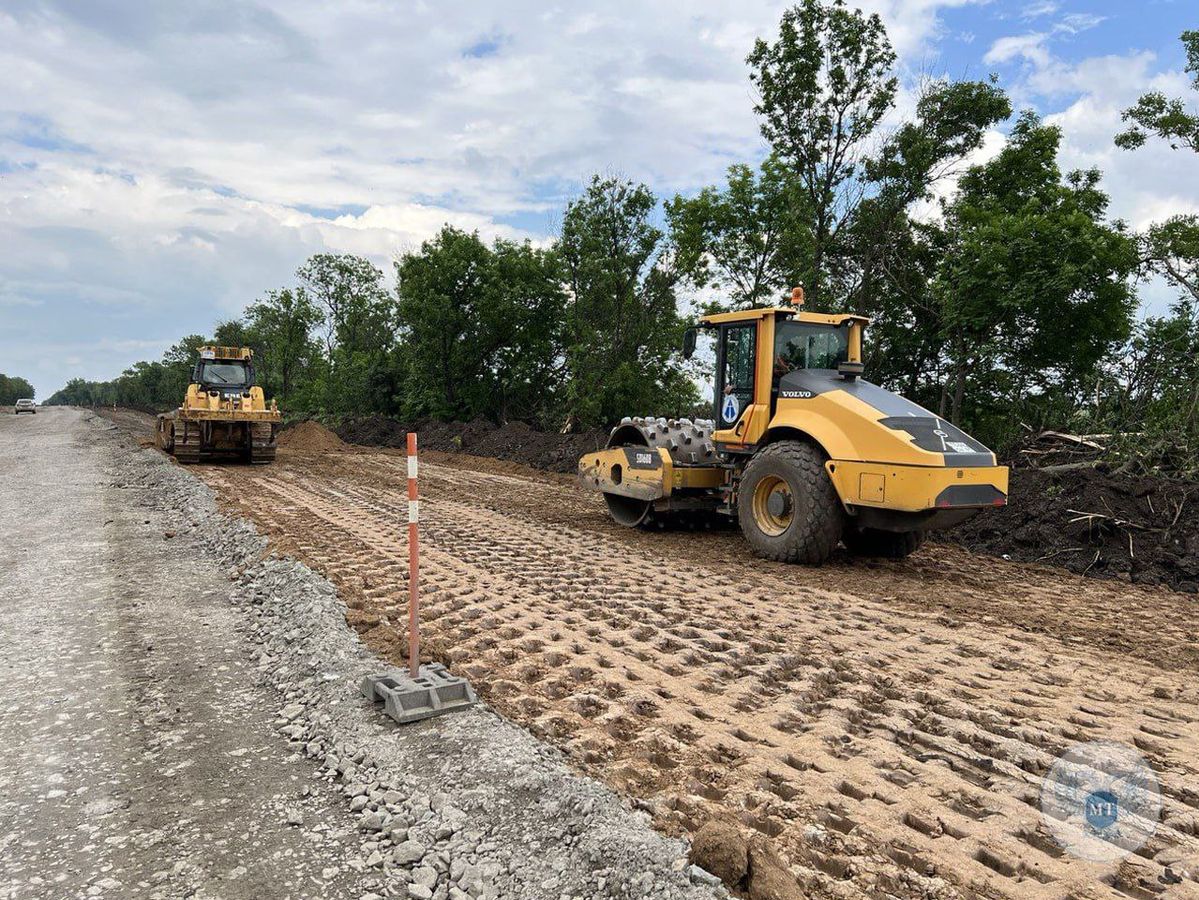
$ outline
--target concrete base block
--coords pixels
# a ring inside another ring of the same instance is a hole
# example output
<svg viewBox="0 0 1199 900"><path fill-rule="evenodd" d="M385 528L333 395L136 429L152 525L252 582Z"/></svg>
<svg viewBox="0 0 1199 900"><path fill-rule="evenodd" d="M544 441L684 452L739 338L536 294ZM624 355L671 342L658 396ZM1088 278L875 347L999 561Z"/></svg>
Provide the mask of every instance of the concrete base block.
<svg viewBox="0 0 1199 900"><path fill-rule="evenodd" d="M468 708L477 702L477 697L468 682L463 678L451 675L442 664L420 665L418 677L413 680L405 670L364 677L360 685L361 694L373 702L383 702L385 713L401 724L416 721L445 713Z"/></svg>

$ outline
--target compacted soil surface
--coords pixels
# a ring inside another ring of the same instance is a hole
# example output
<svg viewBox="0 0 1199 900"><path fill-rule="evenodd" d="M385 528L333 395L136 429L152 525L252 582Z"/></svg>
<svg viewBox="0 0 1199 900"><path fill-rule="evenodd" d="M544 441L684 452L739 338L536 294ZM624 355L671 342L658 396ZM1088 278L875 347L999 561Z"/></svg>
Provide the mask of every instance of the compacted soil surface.
<svg viewBox="0 0 1199 900"><path fill-rule="evenodd" d="M565 751L573 765L631 797L669 835L690 836L715 821L775 850L789 866L796 890L817 897L1189 897L1199 895L1199 630L1194 596L976 555L956 546L930 545L902 563L840 559L816 569L764 562L752 556L737 531L647 532L613 525L599 497L579 490L572 479L494 460L429 452L420 465L423 642L505 715ZM252 519L275 547L325 574L348 604L348 620L376 652L399 661L404 651L407 549L404 457L399 452L343 446L331 452L284 448L271 468L194 467L229 509ZM1057 758L1079 742L1113 741L1138 753L1160 782L1161 814L1147 843L1123 860L1092 863L1062 849L1048 829L1038 803L1044 778Z"/></svg>

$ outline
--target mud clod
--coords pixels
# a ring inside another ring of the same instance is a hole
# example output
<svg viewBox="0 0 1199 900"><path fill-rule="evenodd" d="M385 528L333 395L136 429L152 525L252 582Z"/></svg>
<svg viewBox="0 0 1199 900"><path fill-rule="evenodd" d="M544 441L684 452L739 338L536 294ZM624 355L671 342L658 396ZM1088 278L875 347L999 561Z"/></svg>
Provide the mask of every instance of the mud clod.
<svg viewBox="0 0 1199 900"><path fill-rule="evenodd" d="M736 825L724 820L712 819L699 829L692 838L689 860L719 878L730 888L738 887L749 870L748 846Z"/></svg>
<svg viewBox="0 0 1199 900"><path fill-rule="evenodd" d="M576 471L579 457L607 444L608 432L596 429L566 435L537 431L521 421L499 426L484 420L477 420L467 423L425 420L408 425L380 415L348 421L338 428L338 433L343 440L356 444L399 448L405 446L407 432L411 429L418 433L421 448L425 450L462 453L501 460L552 472L566 473Z"/></svg>
<svg viewBox="0 0 1199 900"><path fill-rule="evenodd" d="M749 848L748 900L805 900L805 895L780 856L763 841L754 841Z"/></svg>
<svg viewBox="0 0 1199 900"><path fill-rule="evenodd" d="M977 552L999 555L1026 562L1040 562L1090 576L1111 577L1142 584L1162 584L1186 593L1199 593L1199 485L1160 477L1121 476L1099 467L1050 472L1018 467L1012 471L1008 506L981 514L946 534L947 539Z"/></svg>

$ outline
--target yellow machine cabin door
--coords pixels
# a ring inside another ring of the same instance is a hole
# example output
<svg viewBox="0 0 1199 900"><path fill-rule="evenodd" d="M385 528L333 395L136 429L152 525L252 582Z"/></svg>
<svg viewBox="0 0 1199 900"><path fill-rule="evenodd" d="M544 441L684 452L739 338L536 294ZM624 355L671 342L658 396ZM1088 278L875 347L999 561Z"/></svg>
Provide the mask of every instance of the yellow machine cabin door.
<svg viewBox="0 0 1199 900"><path fill-rule="evenodd" d="M770 416L768 375L763 378L758 354L759 342L771 339L772 335L762 335L763 331L773 331L762 326L772 324L759 319L753 321L722 324L719 330L715 392L715 429L713 438L716 443L736 446L755 444L768 425Z"/></svg>

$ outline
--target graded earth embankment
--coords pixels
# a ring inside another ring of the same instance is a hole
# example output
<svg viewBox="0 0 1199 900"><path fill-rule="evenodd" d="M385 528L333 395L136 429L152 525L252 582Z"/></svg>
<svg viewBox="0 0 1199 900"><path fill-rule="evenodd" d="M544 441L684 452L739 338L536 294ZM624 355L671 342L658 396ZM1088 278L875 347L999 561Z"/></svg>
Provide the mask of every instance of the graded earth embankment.
<svg viewBox="0 0 1199 900"><path fill-rule="evenodd" d="M424 640L430 651L470 678L497 709L566 752L575 765L635 799L668 834L694 834L712 819L727 821L786 860L796 883L811 896L1006 897L1192 896L1198 891L1199 775L1199 639L1190 595L979 556L949 545L931 545L904 562L866 562L840 557L816 570L754 559L736 532L648 533L612 525L599 500L569 483L518 469L498 471L456 456L452 467L427 457L421 471ZM270 471L233 466L195 468L229 507L255 520L274 545L326 574L349 604L348 619L376 652L402 660L406 566L406 469L401 452L358 450L345 454L284 451ZM1120 863L1090 863L1065 853L1050 836L1038 807L1040 786L1053 761L1077 742L1115 740L1139 752L1162 780L1163 814L1150 844Z"/></svg>

